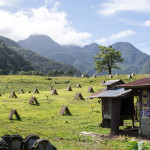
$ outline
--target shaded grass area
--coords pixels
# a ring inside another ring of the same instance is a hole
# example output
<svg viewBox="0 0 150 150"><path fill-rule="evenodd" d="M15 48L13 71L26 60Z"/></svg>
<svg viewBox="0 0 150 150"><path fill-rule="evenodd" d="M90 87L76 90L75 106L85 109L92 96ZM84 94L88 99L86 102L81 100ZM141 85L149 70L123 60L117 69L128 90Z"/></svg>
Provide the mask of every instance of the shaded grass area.
<svg viewBox="0 0 150 150"><path fill-rule="evenodd" d="M123 142L119 140L110 140L106 139L102 141L100 140L97 141L92 139L91 137L85 137L79 134L83 131L90 132L94 132L100 134L109 134L110 129L104 128L98 126L102 120L101 111L101 106L98 102L98 99L87 99L85 98L92 94L87 92L89 86L92 86L95 92L105 87L100 84L104 80L110 80L107 76L103 76L95 78L60 77L55 78L36 76L0 76L0 92L2 95L0 98L0 136L7 134L19 134L24 138L30 134L35 134L42 138L48 139L51 143L59 149L77 150L84 149L88 150L105 149L126 149L128 144L128 140L124 140ZM119 79L120 77L123 81L127 82L142 78L148 76L150 75L137 75L132 78L134 79L127 79L127 75L120 75L112 79ZM11 109L17 109L18 112L21 118L21 122L16 120L15 116L13 116L13 120L8 120L8 116L10 113ZM58 113L61 109L62 105L67 105L72 115L73 116L61 115ZM39 106L33 105L28 104L32 96L36 97L40 105ZM75 94L80 92L85 99L86 100L74 100ZM58 95L50 95L51 91L49 90L49 86L52 86L57 89ZM9 98L10 93L12 90L16 93L18 98ZM20 88L24 88L25 94L18 94ZM33 94L34 88L38 88L40 94ZM66 91L67 85L71 86L73 91ZM76 86L77 82L81 84L82 88L77 88ZM32 93L28 93L29 90Z"/></svg>

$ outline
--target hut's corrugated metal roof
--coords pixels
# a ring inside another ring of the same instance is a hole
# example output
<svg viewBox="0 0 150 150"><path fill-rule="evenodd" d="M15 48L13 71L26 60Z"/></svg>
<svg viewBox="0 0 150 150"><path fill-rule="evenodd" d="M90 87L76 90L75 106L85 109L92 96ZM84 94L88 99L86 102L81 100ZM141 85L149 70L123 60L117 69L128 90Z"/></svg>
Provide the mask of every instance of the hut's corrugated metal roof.
<svg viewBox="0 0 150 150"><path fill-rule="evenodd" d="M132 88L146 87L150 87L150 76L149 78L145 78L141 79L131 82L123 84L118 85L118 87Z"/></svg>
<svg viewBox="0 0 150 150"><path fill-rule="evenodd" d="M131 89L127 90L126 90L123 88L116 88L112 90L103 89L96 93L95 93L88 97L89 98L109 98L107 97L111 98L112 96L112 98L116 97L120 97L125 95L132 91Z"/></svg>
<svg viewBox="0 0 150 150"><path fill-rule="evenodd" d="M107 85L105 86L110 85L111 85L118 82L124 83L122 80L118 79L116 80L110 80L103 84L103 85Z"/></svg>

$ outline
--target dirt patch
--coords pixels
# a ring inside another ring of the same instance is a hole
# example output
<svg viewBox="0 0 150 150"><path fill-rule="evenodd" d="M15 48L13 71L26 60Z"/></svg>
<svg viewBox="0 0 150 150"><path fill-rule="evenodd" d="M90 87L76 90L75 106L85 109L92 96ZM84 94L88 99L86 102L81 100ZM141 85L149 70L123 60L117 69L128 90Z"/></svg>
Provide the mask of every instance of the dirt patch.
<svg viewBox="0 0 150 150"><path fill-rule="evenodd" d="M80 132L80 136L81 135L86 137L87 136L93 137L91 138L95 141L99 141L112 140L117 140L126 141L127 139L131 139L140 140L138 141L142 140L145 141L150 142L150 139L145 139L144 137L144 139L140 136L138 134L138 130L136 129L132 130L122 130L118 133L120 134L116 136L111 137L113 136L110 136L110 134L100 134L92 132L84 132L86 131Z"/></svg>

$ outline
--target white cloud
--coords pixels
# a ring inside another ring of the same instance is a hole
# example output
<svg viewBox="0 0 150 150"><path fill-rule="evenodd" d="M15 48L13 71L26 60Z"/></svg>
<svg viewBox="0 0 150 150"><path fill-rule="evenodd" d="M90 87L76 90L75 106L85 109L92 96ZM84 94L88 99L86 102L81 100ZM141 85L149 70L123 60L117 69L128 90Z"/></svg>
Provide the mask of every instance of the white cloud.
<svg viewBox="0 0 150 150"><path fill-rule="evenodd" d="M104 15L112 15L118 12L125 11L143 12L150 12L150 1L148 0L108 0L108 2L105 2L101 4L100 8L97 12L99 13L97 14Z"/></svg>
<svg viewBox="0 0 150 150"><path fill-rule="evenodd" d="M149 27L150 25L150 20L148 20L144 22L143 26Z"/></svg>
<svg viewBox="0 0 150 150"><path fill-rule="evenodd" d="M58 10L59 2L56 2L52 8L50 9L44 6L34 9L27 9L15 12L15 13L3 10L0 10L0 21L1 19L0 28L0 35L2 35L10 38L17 41L26 38L32 34L45 34L51 37L52 39L61 44L69 44L84 45L87 39L88 40L91 36L91 34L87 32L81 32L75 31L77 30L73 28L71 23L67 20L67 15L64 11L60 11Z"/></svg>
<svg viewBox="0 0 150 150"><path fill-rule="evenodd" d="M130 30L126 30L119 33L115 34L113 34L110 36L106 38L104 37L98 40L95 41L100 44L104 44L109 43L110 44L112 42L117 42L117 41L127 37L131 35L134 35L136 33L134 31Z"/></svg>
<svg viewBox="0 0 150 150"><path fill-rule="evenodd" d="M0 6L10 6L15 5L21 1L22 0L0 0Z"/></svg>

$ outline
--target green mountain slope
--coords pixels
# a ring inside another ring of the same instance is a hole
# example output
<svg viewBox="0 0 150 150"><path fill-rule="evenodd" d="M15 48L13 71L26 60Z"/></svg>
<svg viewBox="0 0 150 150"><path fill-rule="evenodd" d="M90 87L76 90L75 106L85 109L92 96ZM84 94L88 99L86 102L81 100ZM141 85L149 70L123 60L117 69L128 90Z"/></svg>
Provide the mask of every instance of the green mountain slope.
<svg viewBox="0 0 150 150"><path fill-rule="evenodd" d="M34 70L34 69L31 65L31 64L15 51L13 49L6 46L5 46L4 42L0 40L0 69L1 69L3 74L7 74L11 72L12 70L15 74L18 71L27 71Z"/></svg>
<svg viewBox="0 0 150 150"><path fill-rule="evenodd" d="M32 65L35 69L40 71L46 74L50 71L53 70L61 70L61 69L65 71L65 72L69 70L73 70L75 75L79 76L83 73L81 71L74 67L68 64L64 64L56 61L52 59L49 59L34 52L30 50L25 49L20 46L15 41L11 40L8 38L1 36L0 35L0 40L3 40L7 46L11 47L12 48L20 55L32 64Z"/></svg>
<svg viewBox="0 0 150 150"><path fill-rule="evenodd" d="M93 68L94 63L94 59L92 58L94 55L90 53L86 52L86 47L84 48L82 48L78 46L61 46L49 37L45 35L31 35L31 36L24 40L18 42L18 44L24 48L27 48L37 53L60 62L72 65L75 67L76 67L84 72L91 74L91 69L92 71L92 73L96 71ZM92 46L94 45L95 47L95 44L92 44ZM93 59L91 62L91 58ZM91 53L91 50L90 51Z"/></svg>
<svg viewBox="0 0 150 150"><path fill-rule="evenodd" d="M112 47L117 50L119 50L122 54L122 58L123 56L124 60L123 64L119 64L121 67L122 68L118 71L121 73L125 73L123 74L129 73L133 73L131 72L138 73L150 73L150 71L149 67L146 66L150 65L150 56L142 52L136 48L131 44L127 42L118 42L114 44L113 43Z"/></svg>
<svg viewBox="0 0 150 150"><path fill-rule="evenodd" d="M98 45L99 44L94 43L87 45L83 47L76 46L70 45L72 46L61 46L57 43L52 40L47 36L42 35L38 35L38 40L36 36L29 38L25 40L21 41L22 45L23 46L27 46L31 49L41 54L58 61L64 63L70 64L87 73L90 75L94 74L97 71L93 69L94 67L94 61L93 57L99 52ZM118 70L112 70L114 74L118 72L124 74L129 74L133 72L136 73L150 73L150 70L148 66L150 65L150 56L142 52L136 48L131 44L126 42L119 42L112 45L114 49L119 50L122 54L123 59L124 57L124 63L118 65L122 68ZM42 46L37 49L36 45L32 43L36 43L38 42L38 44ZM28 41L28 45L26 45L26 41L30 40L30 44ZM56 44L58 47L53 46ZM45 51L46 48L46 53L44 53ZM53 45L51 48L51 44ZM45 43L48 42L47 44ZM59 51L58 49L59 46Z"/></svg>
<svg viewBox="0 0 150 150"><path fill-rule="evenodd" d="M49 37L45 35L41 35L35 34L37 35L32 35L26 39L18 42L18 44L22 47L26 49L29 49L33 51L43 55L44 56L48 57L52 55L51 54L58 52L62 52L63 50L63 49L59 44L54 41Z"/></svg>

